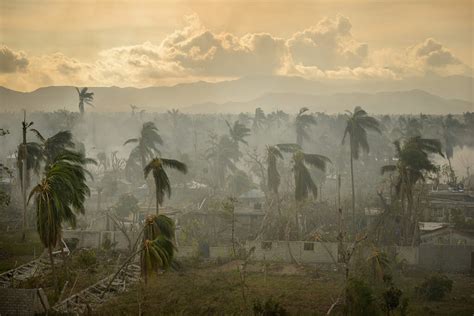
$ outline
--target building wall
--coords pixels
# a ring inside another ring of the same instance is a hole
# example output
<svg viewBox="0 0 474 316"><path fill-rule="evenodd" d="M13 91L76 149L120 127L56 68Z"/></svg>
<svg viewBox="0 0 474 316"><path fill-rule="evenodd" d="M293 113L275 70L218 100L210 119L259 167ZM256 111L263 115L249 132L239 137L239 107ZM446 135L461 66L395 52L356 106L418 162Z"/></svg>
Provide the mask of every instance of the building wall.
<svg viewBox="0 0 474 316"><path fill-rule="evenodd" d="M77 239L78 241L77 248L100 248L107 239L114 245L114 249L121 250L128 250L129 244L127 239L121 231L89 231L67 230L63 230L63 239ZM129 236L133 244L136 239L136 234L130 233Z"/></svg>
<svg viewBox="0 0 474 316"><path fill-rule="evenodd" d="M454 231L445 231L438 234L434 234L434 233L421 237L423 243L437 245L463 245L474 246L474 238L472 238L462 234L460 234Z"/></svg>
<svg viewBox="0 0 474 316"><path fill-rule="evenodd" d="M289 242L283 241L251 241L246 244L247 251L248 250L255 247L252 257L255 260L264 260L282 262L291 262L290 249L292 255L298 262L305 263L334 263L337 259L337 254L338 248L337 243L306 242L300 241L293 241Z"/></svg>
<svg viewBox="0 0 474 316"><path fill-rule="evenodd" d="M452 245L421 245L419 248L419 265L434 270L448 272L469 272L472 268L472 261L474 250L474 246Z"/></svg>
<svg viewBox="0 0 474 316"><path fill-rule="evenodd" d="M254 249L251 259L259 261L291 262L290 249L293 256L299 263L309 263L332 264L337 260L338 248L338 243L305 242L301 241L246 241L246 250ZM472 263L471 257L474 252L474 246L464 245L433 245L425 244L418 247L394 247L399 261L403 260L412 265L419 265L428 269L449 272L470 272ZM100 248L106 238L115 243L115 249L128 250L128 243L122 232L116 231L104 232L67 230L63 232L63 239L75 238L79 240L78 248ZM214 259L232 257L232 246L220 246L218 247L209 247L209 258ZM199 253L198 246L179 246L176 254L177 258L189 258L196 257ZM132 242L136 239L132 235Z"/></svg>
<svg viewBox="0 0 474 316"><path fill-rule="evenodd" d="M419 262L419 248L417 247L402 246L398 246L397 248L396 246L396 257L399 262L405 260L408 264L413 265L417 265Z"/></svg>

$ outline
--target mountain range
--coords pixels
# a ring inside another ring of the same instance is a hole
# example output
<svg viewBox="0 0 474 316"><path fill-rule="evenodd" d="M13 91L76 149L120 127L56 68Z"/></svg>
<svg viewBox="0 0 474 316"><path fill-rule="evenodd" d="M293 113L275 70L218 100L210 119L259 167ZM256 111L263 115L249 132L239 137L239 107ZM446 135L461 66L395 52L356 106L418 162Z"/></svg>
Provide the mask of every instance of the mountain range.
<svg viewBox="0 0 474 316"><path fill-rule="evenodd" d="M228 113L251 112L258 106L267 111L279 109L295 113L301 106L306 106L315 111L332 113L347 110L359 105L374 113L423 113L438 114L474 111L473 101L474 81L472 77L462 76L439 77L435 76L406 80L375 81L367 80L333 80L319 81L309 80L298 77L268 76L255 76L213 83L200 81L192 83L144 88L121 87L89 87L95 94L94 102L95 108L90 111L117 112L130 111L131 104L147 110L161 112L171 108L178 108L185 112L198 113ZM52 111L60 109L77 110L77 94L73 86L48 86L29 92L19 92L0 86L0 112L24 109L31 111Z"/></svg>

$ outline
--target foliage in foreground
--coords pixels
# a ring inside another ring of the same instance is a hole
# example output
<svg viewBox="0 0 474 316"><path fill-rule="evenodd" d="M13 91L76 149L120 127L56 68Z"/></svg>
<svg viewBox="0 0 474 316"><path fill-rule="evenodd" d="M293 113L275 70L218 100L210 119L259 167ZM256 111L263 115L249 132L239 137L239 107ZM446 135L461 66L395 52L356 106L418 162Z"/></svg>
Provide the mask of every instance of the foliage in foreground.
<svg viewBox="0 0 474 316"><path fill-rule="evenodd" d="M453 285L453 281L444 275L434 275L426 279L417 289L418 294L424 298L430 301L439 301L443 299L445 295L451 292Z"/></svg>

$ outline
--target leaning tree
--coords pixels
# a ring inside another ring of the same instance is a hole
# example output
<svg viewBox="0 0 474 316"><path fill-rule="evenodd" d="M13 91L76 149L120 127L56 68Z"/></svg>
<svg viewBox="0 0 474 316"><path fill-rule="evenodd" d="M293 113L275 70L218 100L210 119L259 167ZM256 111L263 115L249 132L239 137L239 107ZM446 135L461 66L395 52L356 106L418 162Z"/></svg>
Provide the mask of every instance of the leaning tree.
<svg viewBox="0 0 474 316"><path fill-rule="evenodd" d="M92 106L93 106L94 94L93 92L88 91L87 87L80 89L76 87L76 90L78 94L79 102L78 106L80 111L81 115L83 115L85 111L85 104Z"/></svg>
<svg viewBox="0 0 474 316"><path fill-rule="evenodd" d="M156 210L156 215L160 214L159 213L159 208L164 201L165 194L167 194L169 199L171 195L171 186L169 178L166 172L165 168L175 169L183 173L187 173L187 165L177 160L172 159L158 158L154 158L145 166L144 171L145 179L152 172L155 186Z"/></svg>
<svg viewBox="0 0 474 316"><path fill-rule="evenodd" d="M350 152L350 164L351 178L352 200L352 206L353 226L355 230L355 203L354 173L353 160L358 160L360 151L362 150L368 153L370 149L367 137L367 131L369 130L381 133L381 128L379 122L374 118L368 115L366 111L361 108L362 107L356 106L353 113L349 111L346 115L346 126L342 142L344 144L346 137L349 136Z"/></svg>
<svg viewBox="0 0 474 316"><path fill-rule="evenodd" d="M68 223L74 227L76 223L76 213L84 214L85 210L84 205L85 199L90 193L89 189L86 183L86 173L85 166L87 159L81 154L69 151L64 151L53 159L50 165L46 166L45 172L43 177L37 185L31 191L28 201L33 198L36 210L37 224L37 230L41 241L44 247L48 249L53 275L55 279L56 291L58 290L58 281L55 269L53 254L53 249L61 242L62 227L63 223Z"/></svg>

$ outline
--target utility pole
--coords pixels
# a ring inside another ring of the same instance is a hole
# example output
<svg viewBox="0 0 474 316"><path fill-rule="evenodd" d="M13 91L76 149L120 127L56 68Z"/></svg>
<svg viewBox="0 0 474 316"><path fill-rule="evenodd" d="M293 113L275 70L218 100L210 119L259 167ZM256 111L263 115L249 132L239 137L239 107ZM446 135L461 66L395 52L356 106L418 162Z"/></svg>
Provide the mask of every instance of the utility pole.
<svg viewBox="0 0 474 316"><path fill-rule="evenodd" d="M22 123L22 143L18 155L20 155L22 162L21 166L22 170L21 189L22 190L23 210L22 235L22 242L26 241L26 231L28 227L27 222L27 173L28 172L27 165L28 152L27 151L27 142L26 137L28 128L34 123L32 122L26 122L26 110L23 110L24 114L24 119Z"/></svg>
<svg viewBox="0 0 474 316"><path fill-rule="evenodd" d="M341 209L341 175L339 174L337 174L337 208L340 209Z"/></svg>

